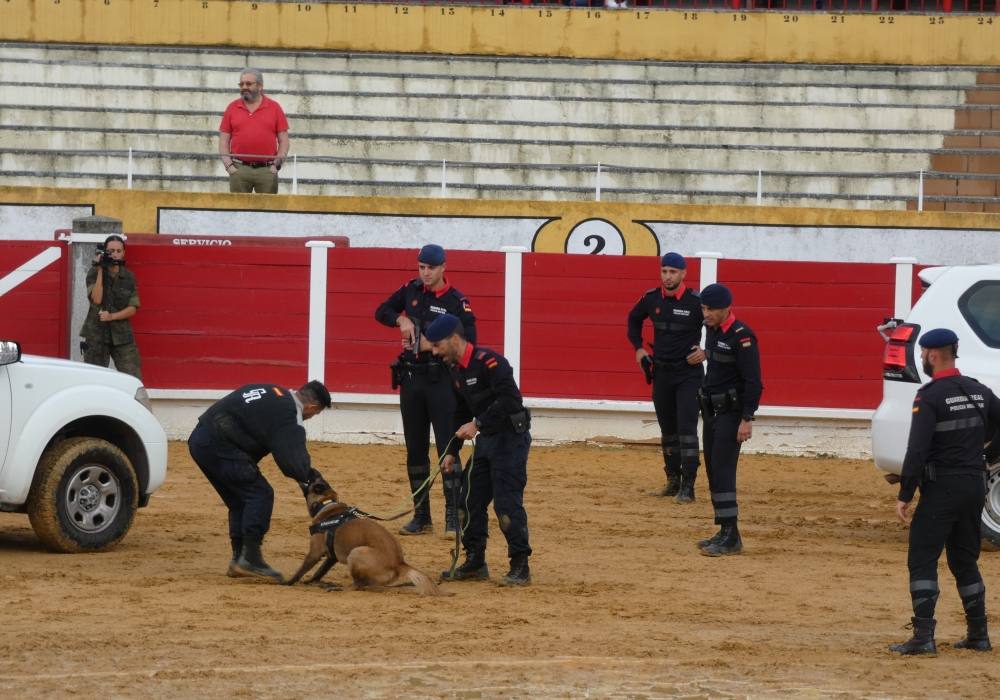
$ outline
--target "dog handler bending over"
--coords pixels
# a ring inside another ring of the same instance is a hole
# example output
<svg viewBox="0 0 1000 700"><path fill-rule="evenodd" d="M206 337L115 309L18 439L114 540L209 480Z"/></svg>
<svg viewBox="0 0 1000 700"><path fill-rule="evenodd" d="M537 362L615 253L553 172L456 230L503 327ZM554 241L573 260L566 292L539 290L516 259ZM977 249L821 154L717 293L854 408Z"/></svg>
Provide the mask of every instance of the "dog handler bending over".
<svg viewBox="0 0 1000 700"><path fill-rule="evenodd" d="M452 383L457 399L453 423L457 439L452 442L442 463L442 472L453 473L464 440L478 437L471 469L463 477L459 519L467 524L461 535L467 559L453 571L442 572L444 580L483 580L489 577L485 554L488 532L487 507L492 500L503 533L507 541L510 569L500 585L527 585L530 581L529 559L530 553L527 516L522 502L527 478L526 467L530 443L530 413L525 408L509 362L493 350L476 347L465 339L461 320L449 314L440 316L426 329L425 334L435 356L442 358L451 368Z"/></svg>
<svg viewBox="0 0 1000 700"><path fill-rule="evenodd" d="M232 559L227 573L233 577L259 577L280 582L283 576L265 562L261 553L262 541L269 528L274 499L273 489L258 468L258 462L269 453L285 475L299 482L305 495L308 485L323 477L311 465L303 422L331 406L331 399L327 388L319 381L311 381L295 391L272 384L251 384L240 387L212 405L200 418L188 441L190 454L229 509L229 531L232 547Z"/></svg>

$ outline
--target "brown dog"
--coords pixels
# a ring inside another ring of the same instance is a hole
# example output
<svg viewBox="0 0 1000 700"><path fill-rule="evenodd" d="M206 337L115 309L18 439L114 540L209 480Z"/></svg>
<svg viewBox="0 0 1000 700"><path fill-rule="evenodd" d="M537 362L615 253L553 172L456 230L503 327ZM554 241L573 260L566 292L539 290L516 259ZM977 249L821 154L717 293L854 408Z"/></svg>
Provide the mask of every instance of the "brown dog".
<svg viewBox="0 0 1000 700"><path fill-rule="evenodd" d="M315 514L312 519L309 551L298 571L283 584L291 585L297 582L325 556L325 561L306 583L316 583L339 561L346 564L356 589L412 584L421 595L444 595L437 586L427 575L405 563L400 545L391 533L379 523L357 514L357 510L339 501L337 493L324 481L317 481L309 486L306 498L310 512Z"/></svg>

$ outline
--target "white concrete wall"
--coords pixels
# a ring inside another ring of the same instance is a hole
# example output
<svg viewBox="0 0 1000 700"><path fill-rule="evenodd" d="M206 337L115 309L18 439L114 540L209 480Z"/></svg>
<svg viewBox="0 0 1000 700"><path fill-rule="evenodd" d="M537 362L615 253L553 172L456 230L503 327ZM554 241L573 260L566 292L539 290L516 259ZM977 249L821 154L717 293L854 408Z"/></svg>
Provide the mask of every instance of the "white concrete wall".
<svg viewBox="0 0 1000 700"><path fill-rule="evenodd" d="M831 416L840 415L845 417L799 417L779 414L790 410L765 406L759 413L754 425L754 437L744 445L744 451L787 455L834 456L848 458L871 458L870 411L829 412ZM533 415L532 437L536 444L554 444L591 441L601 443L647 443L655 447L659 440L659 431L651 402L636 402L626 408L566 408L554 406L560 402L535 399L526 399ZM397 397L393 395L355 397L336 394L333 408L306 423L308 435L312 440L358 444L404 444ZM171 439L186 440L201 413L225 392L167 392L151 389L155 413Z"/></svg>

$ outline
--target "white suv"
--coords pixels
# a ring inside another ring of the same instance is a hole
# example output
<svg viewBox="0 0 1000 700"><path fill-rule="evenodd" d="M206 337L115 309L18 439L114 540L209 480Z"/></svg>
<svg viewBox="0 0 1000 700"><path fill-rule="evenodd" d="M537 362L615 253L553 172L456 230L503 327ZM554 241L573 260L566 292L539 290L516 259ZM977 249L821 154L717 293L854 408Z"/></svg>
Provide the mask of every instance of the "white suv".
<svg viewBox="0 0 1000 700"><path fill-rule="evenodd" d="M112 370L70 361L21 354L17 342L0 340L0 511L27 512L35 532L48 547L64 553L107 549L122 539L130 528L137 508L147 505L150 495L163 483L166 474L167 444L165 432L151 412L145 389L137 378Z"/></svg>
<svg viewBox="0 0 1000 700"><path fill-rule="evenodd" d="M918 274L926 288L905 321L893 320L883 357L884 395L872 421L873 454L877 468L887 473L887 479L894 483L892 476L900 473L907 444L914 396L920 385L929 380L920 367L918 337L927 330L943 327L953 330L959 337L959 354L957 366L963 374L978 379L1000 396L1000 264L927 268ZM1000 463L990 464L989 488L982 518L982 534L991 544L1000 547Z"/></svg>

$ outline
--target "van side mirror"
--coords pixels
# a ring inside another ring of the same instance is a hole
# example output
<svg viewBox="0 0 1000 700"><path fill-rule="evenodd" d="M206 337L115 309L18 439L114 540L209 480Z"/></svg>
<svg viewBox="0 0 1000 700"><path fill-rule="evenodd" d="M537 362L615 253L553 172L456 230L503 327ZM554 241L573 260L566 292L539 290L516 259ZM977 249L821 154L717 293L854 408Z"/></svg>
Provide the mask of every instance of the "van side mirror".
<svg viewBox="0 0 1000 700"><path fill-rule="evenodd" d="M0 366L16 363L21 360L21 348L18 342L10 340L0 340Z"/></svg>

